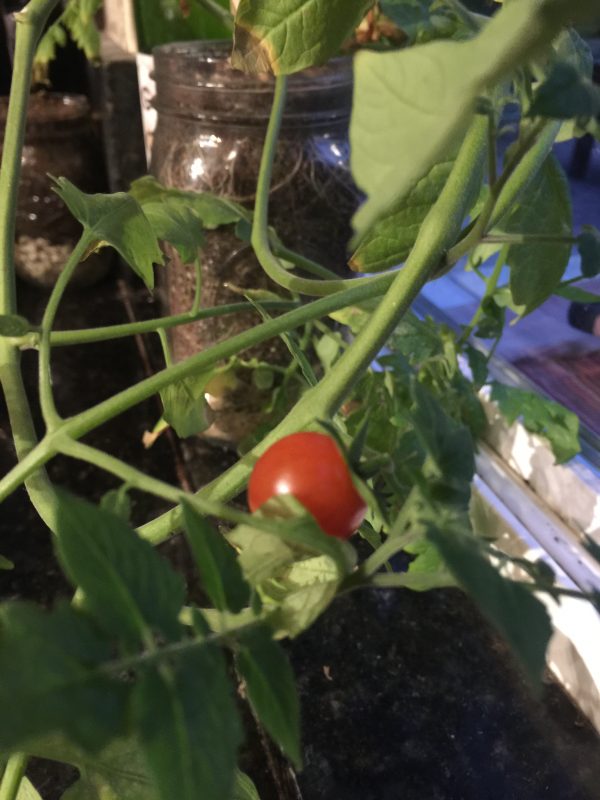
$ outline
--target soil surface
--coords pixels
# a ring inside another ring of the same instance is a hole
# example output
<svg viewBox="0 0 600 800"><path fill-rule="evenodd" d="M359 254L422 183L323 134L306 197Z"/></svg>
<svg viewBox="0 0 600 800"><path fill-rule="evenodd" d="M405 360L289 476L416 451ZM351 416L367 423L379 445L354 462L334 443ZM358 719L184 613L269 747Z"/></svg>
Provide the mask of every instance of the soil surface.
<svg viewBox="0 0 600 800"><path fill-rule="evenodd" d="M487 800L595 800L600 799L600 744L599 737L550 678L539 701L532 699L505 646L460 591L446 590L420 594L403 591L358 592L338 599L326 614L308 631L287 646L298 677L301 698L305 768L297 778L247 714L247 743L240 764L255 779L263 800ZM54 384L59 412L69 415L139 380L162 364L153 337L53 350ZM161 414L158 402L153 398L85 439L163 479L196 487L214 477L234 459L232 452L202 442L187 443L184 450L172 436L161 436L150 450L144 450L140 439ZM49 536L21 491L4 502L0 516L0 552L16 563L13 572L0 572L0 599L25 597L47 605L71 592L55 561ZM93 289L71 291L63 302L57 326L65 328L109 324L156 315L159 311L145 292L111 276ZM56 482L89 499L97 500L118 481L86 465L56 458L49 471ZM46 800L57 800L76 775L72 769L36 760L27 772ZM38 289L20 285L21 313L37 323L47 296ZM14 459L4 405L0 407L0 472L8 471ZM140 523L164 509L160 502L138 494L134 496L134 523ZM196 590L185 550L175 538L161 549L189 577L192 590ZM22 359L31 396L35 396L36 354L27 351Z"/></svg>

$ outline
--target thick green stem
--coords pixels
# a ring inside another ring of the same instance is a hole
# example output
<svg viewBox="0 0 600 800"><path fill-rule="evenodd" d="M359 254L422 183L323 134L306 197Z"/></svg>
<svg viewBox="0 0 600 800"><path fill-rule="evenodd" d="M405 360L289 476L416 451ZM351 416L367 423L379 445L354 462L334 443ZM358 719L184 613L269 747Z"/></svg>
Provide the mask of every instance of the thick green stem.
<svg viewBox="0 0 600 800"><path fill-rule="evenodd" d="M466 235L448 251L446 266L443 272L447 272L457 261L477 245L488 230L498 223L513 206L517 199L535 177L550 152L560 127L560 123L542 121L531 128L523 138L507 163L501 175L496 182L479 216Z"/></svg>
<svg viewBox="0 0 600 800"><path fill-rule="evenodd" d="M258 259L266 273L274 282L291 291L314 296L325 296L351 286L369 285L375 278L366 277L349 279L317 280L303 278L295 275L286 270L274 254L271 246L268 227L268 210L271 181L277 142L286 99L287 76L279 76L276 81L275 92L272 111L265 140L257 186L255 210L254 210L251 241Z"/></svg>
<svg viewBox="0 0 600 800"><path fill-rule="evenodd" d="M19 753L15 753L9 757L0 785L0 800L17 800L20 785L26 769L28 758L25 754Z"/></svg>
<svg viewBox="0 0 600 800"><path fill-rule="evenodd" d="M68 259L53 288L44 313L41 325L39 353L39 386L40 404L44 421L49 431L60 424L61 419L57 412L53 397L50 358L51 354L51 332L60 302L74 271L79 264L91 244L92 238L89 234L84 233Z"/></svg>
<svg viewBox="0 0 600 800"><path fill-rule="evenodd" d="M14 242L17 201L32 65L36 47L46 22L58 0L31 0L22 12L16 16L17 26L13 76L4 137L2 159L0 170L0 197L3 201L0 216L0 314L15 314L17 309L14 268ZM0 378L6 401L16 452L19 459L25 458L38 443L20 369L20 352L10 341L2 339L0 343ZM26 480L26 487L33 503L41 517L51 529L55 526L56 514L55 496L45 473L42 471Z"/></svg>

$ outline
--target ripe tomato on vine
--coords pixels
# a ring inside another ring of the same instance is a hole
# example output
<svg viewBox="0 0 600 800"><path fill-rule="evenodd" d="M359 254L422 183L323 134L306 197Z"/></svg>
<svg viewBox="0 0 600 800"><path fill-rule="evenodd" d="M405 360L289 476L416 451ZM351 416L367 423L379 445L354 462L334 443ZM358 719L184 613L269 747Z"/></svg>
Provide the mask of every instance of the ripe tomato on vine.
<svg viewBox="0 0 600 800"><path fill-rule="evenodd" d="M263 453L255 464L248 486L248 500L250 509L254 512L270 499L279 495L292 495L312 514L324 532L331 536L347 539L354 533L363 520L367 509L365 502L355 487L350 470L338 446L332 437L325 434L313 432L300 432L282 438Z"/></svg>

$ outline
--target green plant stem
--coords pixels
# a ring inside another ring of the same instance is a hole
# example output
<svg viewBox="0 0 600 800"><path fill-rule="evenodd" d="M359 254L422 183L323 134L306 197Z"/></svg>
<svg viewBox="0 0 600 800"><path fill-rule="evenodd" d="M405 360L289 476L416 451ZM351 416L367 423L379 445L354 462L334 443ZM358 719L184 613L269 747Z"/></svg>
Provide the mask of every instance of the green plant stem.
<svg viewBox="0 0 600 800"><path fill-rule="evenodd" d="M201 320L242 312L250 311L250 305L247 301L192 311L150 320L86 329L81 329L58 331L53 331L50 336L50 343L54 347L86 344L113 340L146 333L152 333L160 329L168 329ZM280 301L265 301L260 305L267 310L285 310L298 307L299 302L282 300ZM31 333L19 338L12 338L11 342L22 348L35 346L39 340L39 333Z"/></svg>
<svg viewBox="0 0 600 800"><path fill-rule="evenodd" d="M542 121L533 125L518 145L495 184L478 218L459 242L448 251L446 263L439 275L445 274L455 263L477 245L488 230L502 219L539 171L550 151L560 127L560 123Z"/></svg>
<svg viewBox="0 0 600 800"><path fill-rule="evenodd" d="M52 391L51 366L51 341L50 336L60 301L75 270L83 258L92 241L92 237L84 232L68 259L53 288L46 306L41 325L39 352L39 388L40 404L44 421L48 430L56 428L60 424L61 419L57 412Z"/></svg>
<svg viewBox="0 0 600 800"><path fill-rule="evenodd" d="M515 244L543 243L556 244L568 244L573 245L577 243L577 237L564 235L542 234L530 234L526 233L518 234L506 234L499 233L495 234L489 234L483 237L481 241L484 243Z"/></svg>
<svg viewBox="0 0 600 800"><path fill-rule="evenodd" d="M416 242L402 270L395 274L394 281L381 303L351 345L317 386L308 390L284 420L256 447L225 473L196 493L198 497L223 500L228 499L240 491L257 457L273 442L285 435L314 425L316 420L332 416L361 375L378 353L434 269L442 259L448 244L454 240L466 213L471 191L486 151L486 120L481 118L476 118L467 134L448 180L438 199L421 226ZM181 511L176 508L140 528L141 535L156 543L162 541L179 527ZM262 244L266 242L267 220L262 217ZM256 253L260 261L270 256L263 247Z"/></svg>
<svg viewBox="0 0 600 800"><path fill-rule="evenodd" d="M234 31L234 22L232 14L213 0L194 0L197 4L219 19L223 25L225 25L230 31Z"/></svg>
<svg viewBox="0 0 600 800"><path fill-rule="evenodd" d="M13 469L0 480L0 501L6 497L37 469L47 463L57 451L57 443L62 435L77 439L116 416L146 399L172 383L202 371L252 346L293 328L301 326L312 319L360 302L380 296L394 279L395 274L384 274L368 286L354 287L314 301L219 343L169 368L165 369L83 412L65 420L54 430L46 435L36 447L30 449Z"/></svg>
<svg viewBox="0 0 600 800"><path fill-rule="evenodd" d="M35 49L51 11L57 6L59 0L31 0L22 12L16 15L16 38L13 76L4 136L2 159L0 170L0 197L3 201L0 216L0 314L16 314L16 296L14 266L14 244L17 198L21 166L21 155L24 139L29 91ZM9 341L0 338L0 380L4 393L17 456L19 460L27 457L37 444L37 438L21 374L19 350ZM51 485L44 470L27 478L26 487L33 504L46 524L52 529L56 521L56 501Z"/></svg>
<svg viewBox="0 0 600 800"><path fill-rule="evenodd" d="M132 488L149 493L168 501L178 503L185 494L183 490L150 476L103 451L80 442L63 437L58 445L59 452L74 458L94 465L118 477Z"/></svg>
<svg viewBox="0 0 600 800"><path fill-rule="evenodd" d="M159 327L156 332L157 332L161 345L165 362L165 366L169 367L173 365L173 360L169 343L167 335L165 330Z"/></svg>
<svg viewBox="0 0 600 800"><path fill-rule="evenodd" d="M14 753L9 757L0 785L0 800L17 800L20 785L25 772L28 760L27 754L19 753Z"/></svg>
<svg viewBox="0 0 600 800"><path fill-rule="evenodd" d="M275 242L271 246L274 254L280 258L309 273L321 278L339 280L339 276L335 272L296 252L291 250L279 243Z"/></svg>
<svg viewBox="0 0 600 800"><path fill-rule="evenodd" d="M194 260L195 280L195 289L193 302L189 314L192 316L198 313L201 303L202 275L200 258L198 257Z"/></svg>
<svg viewBox="0 0 600 800"><path fill-rule="evenodd" d="M487 300L492 297L497 288L500 277L508 255L509 247L505 244L498 254L492 273L486 281L486 288L483 296L471 320L462 333L457 343L458 347L462 346L469 338L484 314L484 305Z"/></svg>
<svg viewBox="0 0 600 800"><path fill-rule="evenodd" d="M313 296L323 296L342 290L350 285L355 286L369 285L375 278L367 277L349 279L315 280L300 277L291 273L283 267L279 260L274 254L271 246L268 225L268 207L273 165L278 137L286 99L287 76L278 76L276 80L275 92L272 111L265 139L258 180L252 227L251 243L264 270L274 282L290 291Z"/></svg>
<svg viewBox="0 0 600 800"><path fill-rule="evenodd" d="M488 114L488 179L489 185L492 189L497 181L497 152L496 129L496 124L494 112L490 111Z"/></svg>

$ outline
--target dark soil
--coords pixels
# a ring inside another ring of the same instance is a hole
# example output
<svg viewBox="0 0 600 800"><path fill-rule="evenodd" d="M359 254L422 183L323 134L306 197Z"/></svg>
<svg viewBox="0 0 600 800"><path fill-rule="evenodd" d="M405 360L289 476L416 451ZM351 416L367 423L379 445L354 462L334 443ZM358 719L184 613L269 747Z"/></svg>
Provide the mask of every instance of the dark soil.
<svg viewBox="0 0 600 800"><path fill-rule="evenodd" d="M298 678L301 697L305 769L296 779L283 759L256 727L246 710L248 741L240 762L258 784L262 800L500 800L595 800L600 797L600 743L596 734L550 678L539 701L532 699L504 646L461 592L446 590L421 594L385 591L357 593L340 598L312 628L288 646ZM53 350L56 398L60 412L71 414L144 377L148 369L160 367L160 357L150 336L143 339ZM159 403L153 398L86 439L163 479L198 487L220 472L233 458L230 451L204 443L188 444L184 453L175 439L163 435L150 450L144 450L140 439L160 415ZM47 605L71 592L54 560L50 538L21 491L4 503L0 517L0 553L16 562L13 572L0 572L0 598L24 597ZM146 293L112 277L91 290L70 292L63 304L58 325L64 327L111 324L158 313ZM94 501L118 481L79 462L56 459L50 467L53 480ZM56 800L76 775L72 769L35 760L28 774L47 800ZM38 322L46 297L38 289L20 286L21 313ZM0 471L5 472L14 461L4 406L0 407ZM161 502L136 494L133 520L138 523L163 510ZM193 581L186 552L176 537L162 551ZM25 352L24 363L28 386L34 394L36 356Z"/></svg>

